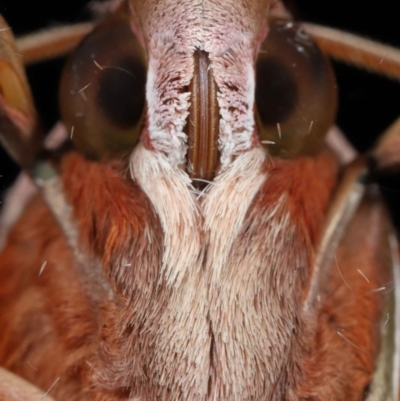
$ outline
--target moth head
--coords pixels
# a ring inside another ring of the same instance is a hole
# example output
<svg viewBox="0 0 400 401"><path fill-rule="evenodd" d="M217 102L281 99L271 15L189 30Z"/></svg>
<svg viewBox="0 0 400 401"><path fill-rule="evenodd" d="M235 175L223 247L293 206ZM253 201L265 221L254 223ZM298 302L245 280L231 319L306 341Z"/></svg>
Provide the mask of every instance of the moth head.
<svg viewBox="0 0 400 401"><path fill-rule="evenodd" d="M112 16L104 21L83 41L67 63L61 83L60 98L62 117L77 149L89 157L97 159L131 152L140 139L148 149L165 154L172 166L179 166L193 178L211 180L238 155L264 143L271 154L286 157L314 153L320 149L325 134L335 118L336 108L335 82L330 65L314 43L299 26L288 20L278 19L269 1L226 1L222 2L162 1L132 2L122 4Z"/></svg>
<svg viewBox="0 0 400 401"><path fill-rule="evenodd" d="M267 183L268 156L288 158L317 153L323 145L323 138L334 117L336 105L335 83L329 65L300 27L287 20L276 19L270 2L250 0L199 1L187 0L136 1L114 2L113 12L80 45L68 61L62 81L60 96L63 119L76 149L90 159L109 159L131 154L138 141L151 157L136 165L135 183L123 179L121 169L80 160L64 163L65 193L55 185L44 185L43 192L67 237L75 227L68 226L73 220L60 194L69 196L80 228L101 258L107 277L120 298L141 309L135 316L143 316L153 307L157 312L167 305L179 315L181 306L179 285L209 268L215 285L225 268L237 266L234 251L229 266L226 262L230 249L241 250L244 262L249 253L251 261L237 269L244 276L240 283L247 280L249 266L259 265L257 258L296 255L291 259L302 262L286 278L293 284L295 273L304 278L304 292L317 293L303 264L313 267L312 259L317 243L317 234L329 196L323 185L313 192L298 183L312 175L325 185L324 172L311 168L309 176L291 165L285 172L290 176L292 193L286 194L287 175L276 175ZM255 356L270 348L274 350L278 367L271 377L286 363L282 337L293 339L296 335L291 323L297 320L299 294L294 286L298 298L288 297L280 280L272 279L278 289L293 307L282 308L282 303L277 301L274 309L266 307L268 316L277 317L284 323L280 332L270 323L261 327L262 335L254 337ZM164 365L153 374L163 378L163 367L169 371L173 388L180 389L180 375L170 368L169 359L178 360L174 342L167 339L167 345L159 351ZM209 181L224 174L225 181L208 192L208 201L203 204L193 197L190 178ZM191 325L185 320L172 320L175 333L186 329L187 338L193 338ZM173 288L170 305L162 297L154 299L160 281L167 288ZM288 241L277 250L274 240L282 226L287 228L281 238ZM186 355L186 340L177 342L177 348L190 362L193 355ZM319 382L318 360L311 360L309 370L315 372L315 382ZM239 287L232 290L247 306L246 291ZM262 339L269 343L268 329L277 338L274 347L263 346ZM3 87L3 98L16 107L8 87ZM246 152L250 157L236 169L231 167ZM216 293L220 293L236 280L227 279ZM205 332L209 335L208 312L203 315ZM72 247L79 261L78 240L76 236ZM268 147L266 151L249 152L263 143ZM322 330L336 322L320 320ZM133 302L141 290L146 296L138 303ZM218 324L226 320L222 312L214 321ZM129 262L134 258L136 269L127 269ZM151 366L153 362L151 349L146 356ZM262 299L274 303L273 293ZM197 298L195 291L188 291L186 296ZM281 263L288 269L292 267L292 261ZM232 345L232 356L240 348ZM243 362L243 377L252 377L245 371ZM187 363L197 372L196 363ZM333 177L337 169L328 167ZM333 338L338 338L338 332L332 330ZM269 248L265 236L273 243ZM197 315L190 312L189 317L195 319ZM271 397L276 387L270 386ZM125 332L131 334L133 324ZM303 191L299 197L291 195ZM157 337L151 344L158 345Z"/></svg>

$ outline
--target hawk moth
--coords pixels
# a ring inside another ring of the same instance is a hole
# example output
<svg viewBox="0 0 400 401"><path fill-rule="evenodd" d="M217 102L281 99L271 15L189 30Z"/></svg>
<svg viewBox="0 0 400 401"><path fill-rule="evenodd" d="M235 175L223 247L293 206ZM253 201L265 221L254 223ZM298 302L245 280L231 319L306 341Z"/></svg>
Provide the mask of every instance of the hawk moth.
<svg viewBox="0 0 400 401"><path fill-rule="evenodd" d="M54 153L27 152L39 140L8 145L11 152L36 180L62 231L40 198L35 198L9 237L2 260L9 285L4 287L4 365L46 389L60 377L51 392L61 399L317 399L359 399L366 393L378 394L369 383L386 342L378 339L388 326L386 305L395 245L386 214L374 189L367 189L366 198L358 209L365 183L372 179L370 165L382 170L395 140L344 168L320 140L308 139L317 119L307 121L307 131L301 135L310 148L288 138L283 122L264 135L267 150L262 148L258 136L269 117L264 117L256 92L257 114L253 114L255 54L270 50L260 46L274 31L289 31L288 42L309 47L309 38L288 20L266 23L267 2L178 2L142 3L132 1L96 31L125 40L128 14L136 37L128 52L147 67L146 107L133 121L115 121L122 106L109 105L101 88L106 87L109 71L139 76L142 71L124 60L120 65L89 52L89 82L79 64L83 58L72 59L63 79L61 101L64 121L80 155L66 146ZM6 107L22 108L19 96L14 104L4 88L6 127L29 133L29 121L16 118ZM112 139L92 143L92 135L102 138L113 130L104 124L109 122L124 126ZM96 32L76 51L83 51L96 45ZM43 359L44 350L33 346L36 338L55 357ZM138 146L126 133L142 132ZM107 117L91 108L91 96ZM261 69L256 81L260 85L265 70ZM29 105L22 111L26 116L33 114ZM101 122L92 132L92 118ZM121 90L132 84L123 80ZM28 286L20 275L32 281ZM37 329L36 319L44 319ZM20 355L12 350L25 349Z"/></svg>

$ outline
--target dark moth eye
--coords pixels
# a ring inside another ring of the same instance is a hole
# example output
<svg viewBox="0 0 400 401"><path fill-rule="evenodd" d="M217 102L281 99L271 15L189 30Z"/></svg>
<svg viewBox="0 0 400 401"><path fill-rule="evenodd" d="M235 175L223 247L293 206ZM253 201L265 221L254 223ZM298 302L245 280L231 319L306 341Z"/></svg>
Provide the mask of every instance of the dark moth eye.
<svg viewBox="0 0 400 401"><path fill-rule="evenodd" d="M256 112L259 131L262 141L266 143L271 154L281 157L291 157L301 154L311 154L320 149L324 137L330 125L334 122L337 106L337 98L335 77L329 62L309 36L301 29L300 25L291 22L273 19L270 23L270 30L267 38L262 45L256 63Z"/></svg>
<svg viewBox="0 0 400 401"><path fill-rule="evenodd" d="M144 51L131 31L128 18L123 16L106 21L85 38L68 61L62 76L60 92L60 100L62 119L71 133L73 143L76 148L88 157L97 158L131 150L137 141L141 130L145 104L146 60Z"/></svg>

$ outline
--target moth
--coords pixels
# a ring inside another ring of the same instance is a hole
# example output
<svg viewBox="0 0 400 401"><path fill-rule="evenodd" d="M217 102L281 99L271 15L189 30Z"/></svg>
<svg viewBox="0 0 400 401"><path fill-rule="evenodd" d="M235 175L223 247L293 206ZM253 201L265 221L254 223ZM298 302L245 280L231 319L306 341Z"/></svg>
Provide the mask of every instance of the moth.
<svg viewBox="0 0 400 401"><path fill-rule="evenodd" d="M378 175L399 169L399 121L392 124L368 153L358 156L334 125L336 100L334 75L324 53L396 78L400 76L399 51L317 26L295 23L282 3L265 0L120 0L101 4L99 21L52 31L15 42L3 20L0 45L0 129L2 144L27 173L16 184L3 211L0 263L0 397L5 400L55 399L60 400L390 400L397 399L399 366L397 305L398 251L396 235L374 181ZM61 121L45 140L19 55L27 62L52 57L72 50L60 83Z"/></svg>

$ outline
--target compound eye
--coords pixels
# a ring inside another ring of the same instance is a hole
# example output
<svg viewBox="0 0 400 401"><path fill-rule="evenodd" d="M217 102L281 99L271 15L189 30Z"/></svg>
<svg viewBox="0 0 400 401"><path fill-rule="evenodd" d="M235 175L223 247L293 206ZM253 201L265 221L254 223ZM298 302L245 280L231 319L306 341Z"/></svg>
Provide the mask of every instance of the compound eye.
<svg viewBox="0 0 400 401"><path fill-rule="evenodd" d="M79 151L88 157L97 159L132 150L136 143L140 134L145 106L146 58L144 50L130 29L129 19L123 15L104 22L85 38L68 61L63 73L60 90L60 102L62 119L70 131L74 145Z"/></svg>
<svg viewBox="0 0 400 401"><path fill-rule="evenodd" d="M266 143L271 154L277 156L285 158L293 157L297 155L312 154L321 148L325 134L335 120L337 107L337 98L336 83L333 71L329 62L309 36L303 31L300 25L289 21L279 20L271 20L270 25L270 31L259 52L256 64L256 116L261 140Z"/></svg>

